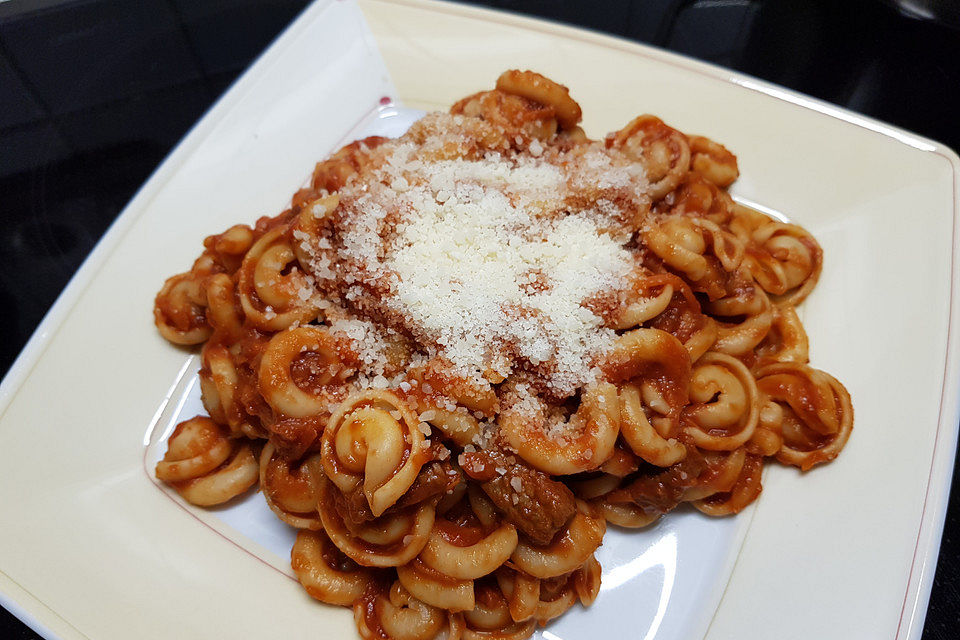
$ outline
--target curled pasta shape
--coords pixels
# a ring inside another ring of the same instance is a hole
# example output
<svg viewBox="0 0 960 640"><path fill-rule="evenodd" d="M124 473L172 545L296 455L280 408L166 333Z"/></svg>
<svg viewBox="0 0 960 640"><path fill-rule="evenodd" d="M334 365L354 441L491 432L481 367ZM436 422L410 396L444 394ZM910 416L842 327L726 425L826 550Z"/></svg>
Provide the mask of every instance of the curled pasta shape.
<svg viewBox="0 0 960 640"><path fill-rule="evenodd" d="M497 78L496 88L501 91L523 97L553 108L558 123L564 129L574 129L581 119L582 115L580 105L570 97L568 88L532 71L507 70Z"/></svg>
<svg viewBox="0 0 960 640"><path fill-rule="evenodd" d="M431 398L451 398L458 404L473 412L478 412L484 415L493 417L498 409L498 400L497 395L492 386L485 380L471 379L454 372L451 362L436 357L421 369L411 372L411 376L420 381L421 392L425 385L432 390L430 394L425 394Z"/></svg>
<svg viewBox="0 0 960 640"><path fill-rule="evenodd" d="M699 326L694 330L683 344L689 355L691 362L696 362L715 345L719 336L719 328L716 320L705 315L700 318Z"/></svg>
<svg viewBox="0 0 960 640"><path fill-rule="evenodd" d="M215 343L207 343L201 353L202 366L199 372L199 378L201 389L201 397L205 408L213 420L219 424L228 424L226 414L231 406L237 382L236 370L225 347Z"/></svg>
<svg viewBox="0 0 960 640"><path fill-rule="evenodd" d="M650 197L655 200L661 198L674 189L682 182L690 167L691 151L686 136L665 124L657 117L650 115L641 115L630 122L621 130L607 137L607 146L621 149L631 158L640 162L644 167L650 183L649 188Z"/></svg>
<svg viewBox="0 0 960 640"><path fill-rule="evenodd" d="M252 424L250 417L245 411L240 400L239 377L234 358L228 349L216 342L209 342L204 346L201 356L202 365L199 375L202 402L210 415L217 423L229 426L232 435L255 439L263 437L262 432Z"/></svg>
<svg viewBox="0 0 960 640"><path fill-rule="evenodd" d="M475 417L467 413L438 408L432 408L427 411L424 421L435 427L458 446L462 447L473 444L479 440L481 429L480 425Z"/></svg>
<svg viewBox="0 0 960 640"><path fill-rule="evenodd" d="M758 425L756 431L746 447L750 453L766 457L776 455L781 449L783 445L782 429L783 421L783 410L779 404L767 398L760 409Z"/></svg>
<svg viewBox="0 0 960 640"><path fill-rule="evenodd" d="M207 306L206 315L209 325L222 337L225 342L232 343L238 342L243 333L243 321L242 312L237 303L233 281L228 275L220 273L210 276L206 282L206 294Z"/></svg>
<svg viewBox="0 0 960 640"><path fill-rule="evenodd" d="M396 568L400 583L415 597L427 604L452 612L472 610L475 605L473 580L454 578L430 566L418 557L409 563Z"/></svg>
<svg viewBox="0 0 960 640"><path fill-rule="evenodd" d="M353 371L344 361L341 347L326 328L309 325L285 330L273 335L266 347L259 365L258 378L260 393L275 412L292 417L306 417L330 412L331 399L325 393L328 386L340 386Z"/></svg>
<svg viewBox="0 0 960 640"><path fill-rule="evenodd" d="M583 606L588 607L592 605L599 593L601 581L601 567L595 556L593 554L574 575L574 584L576 592Z"/></svg>
<svg viewBox="0 0 960 640"><path fill-rule="evenodd" d="M603 473L622 478L636 471L639 467L639 458L630 451L618 445L615 447L614 452L610 459L602 465L600 469Z"/></svg>
<svg viewBox="0 0 960 640"><path fill-rule="evenodd" d="M397 510L361 525L351 524L349 527L337 509L337 488L325 475L321 466L310 463L310 473L316 484L315 490L318 497L318 509L323 527L333 543L349 558L361 565L372 567L395 567L407 564L419 554L428 541L435 516L435 508L431 502L425 501L411 507Z"/></svg>
<svg viewBox="0 0 960 640"><path fill-rule="evenodd" d="M287 227L279 225L259 238L246 254L238 273L237 289L242 310L247 320L259 329L270 331L279 331L287 328L296 322L307 322L315 318L319 311L309 297L301 297L302 293L311 291L312 287L306 275L295 266L296 258L290 245L284 238Z"/></svg>
<svg viewBox="0 0 960 640"><path fill-rule="evenodd" d="M441 150L426 154L432 159L438 160L477 155L478 151L507 149L519 142L532 139L547 140L556 136L558 124L554 108L508 92L498 90L481 92L462 99L452 106L450 112L455 115L460 114L473 118L480 118L483 122L471 125L470 136L477 142L477 149L465 150L462 145L446 145ZM416 124L410 130L415 139L418 128Z"/></svg>
<svg viewBox="0 0 960 640"><path fill-rule="evenodd" d="M233 444L226 436L221 427L208 417L196 416L177 425L168 440L168 448L163 459L157 463L155 471L157 478L164 482L171 483L189 480L206 474L214 470L229 458L233 451Z"/></svg>
<svg viewBox="0 0 960 640"><path fill-rule="evenodd" d="M344 493L361 486L374 516L379 516L400 498L414 482L428 455L423 432L419 429L419 422L402 400L389 391L368 390L353 395L343 402L330 419L322 435L321 452L324 470L332 482Z"/></svg>
<svg viewBox="0 0 960 640"><path fill-rule="evenodd" d="M639 326L644 322L660 314L669 306L675 291L672 282L673 276L655 275L645 276L641 274L636 274L631 279L631 286L627 292L627 298L624 305L618 309L617 314L610 325L615 329L627 329Z"/></svg>
<svg viewBox="0 0 960 640"><path fill-rule="evenodd" d="M191 345L202 343L209 338L213 330L206 320L206 292L203 278L192 271L174 276L166 280L155 300L154 313L155 324L160 334L166 339L174 344Z"/></svg>
<svg viewBox="0 0 960 640"><path fill-rule="evenodd" d="M359 566L340 552L323 531L299 530L291 552L291 566L301 584L310 596L325 603L342 606L352 606L364 593L375 579L375 574L372 570Z"/></svg>
<svg viewBox="0 0 960 640"><path fill-rule="evenodd" d="M540 580L512 568L502 567L496 572L495 576L501 592L508 604L510 616L514 622L521 622L531 619L536 615L540 597Z"/></svg>
<svg viewBox="0 0 960 640"><path fill-rule="evenodd" d="M710 220L694 218L711 248L713 256L718 260L722 268L727 272L734 272L740 266L745 254L745 246L735 235L723 229L718 225Z"/></svg>
<svg viewBox="0 0 960 640"><path fill-rule="evenodd" d="M173 487L186 501L199 506L210 506L223 503L245 492L257 482L258 474L257 461L249 444L238 440L230 440L222 428L209 418L198 416L178 424L168 440L168 449L163 459L156 465L155 474L157 478Z"/></svg>
<svg viewBox="0 0 960 640"><path fill-rule="evenodd" d="M425 564L451 577L466 580L475 579L490 574L510 558L518 544L518 534L515 526L509 523L505 523L477 540L463 540L457 534L457 525L443 526L444 520L438 520L420 557Z"/></svg>
<svg viewBox="0 0 960 640"><path fill-rule="evenodd" d="M702 280L712 273L709 257L715 257L725 271L732 272L738 267L743 259L745 249L743 243L732 234L723 230L716 224L708 220L686 217L668 217L645 233L644 237L649 248L667 265L683 273L694 282Z"/></svg>
<svg viewBox="0 0 960 640"><path fill-rule="evenodd" d="M600 545L606 528L604 519L585 503L578 500L578 510L564 528L557 534L552 542L544 546L536 546L522 539L511 557L515 566L529 575L539 578L551 578L573 571L580 567Z"/></svg>
<svg viewBox="0 0 960 640"><path fill-rule="evenodd" d="M310 265L317 259L315 255L322 255L326 253L323 248L317 245L318 239L325 237L324 228L329 216L339 207L339 195L334 193L309 200L303 204L295 222L292 235L299 240L291 245L299 265Z"/></svg>
<svg viewBox="0 0 960 640"><path fill-rule="evenodd" d="M591 501L591 505L598 509L608 523L625 528L643 528L657 521L663 515L656 511L646 510L639 506L634 504L608 501L605 496Z"/></svg>
<svg viewBox="0 0 960 640"><path fill-rule="evenodd" d="M748 276L738 272L727 286L723 296L716 298L705 303L704 307L710 313L720 317L743 316L755 316L770 308L769 298L762 289L756 286Z"/></svg>
<svg viewBox="0 0 960 640"><path fill-rule="evenodd" d="M675 292L673 298L667 308L660 314L649 321L649 327L668 332L681 342L688 354L690 361L694 362L712 347L718 335L717 323L710 317L702 312L700 304L690 287L679 276L669 275L673 279Z"/></svg>
<svg viewBox="0 0 960 640"><path fill-rule="evenodd" d="M234 453L222 467L208 474L173 486L183 498L192 504L200 506L210 506L224 503L245 492L256 484L258 475L257 459L250 444L238 445Z"/></svg>
<svg viewBox="0 0 960 640"><path fill-rule="evenodd" d="M749 244L752 238L753 232L761 226L772 221L771 217L755 209L734 202L732 209L733 212L728 225L731 231L735 235L743 242Z"/></svg>
<svg viewBox="0 0 960 640"><path fill-rule="evenodd" d="M736 156L722 145L702 136L689 136L692 157L691 168L711 183L722 188L728 187L739 177L739 173Z"/></svg>
<svg viewBox="0 0 960 640"><path fill-rule="evenodd" d="M621 434L635 454L647 462L662 467L670 466L686 456L686 447L674 438L667 439L660 435L651 425L643 409L640 391L636 386L627 384L620 389Z"/></svg>
<svg viewBox="0 0 960 640"><path fill-rule="evenodd" d="M608 354L604 367L613 382L620 383L632 383L640 385L645 391L645 403L663 415L677 415L688 402L691 364L689 355L685 347L676 337L660 329L640 328L621 334Z"/></svg>
<svg viewBox="0 0 960 640"><path fill-rule="evenodd" d="M376 135L355 141L343 147L326 160L317 163L312 176L311 185L314 192L328 192L332 193L340 190L346 183L348 179L371 164L371 151L387 139Z"/></svg>
<svg viewBox="0 0 960 640"><path fill-rule="evenodd" d="M710 352L699 360L692 373L690 393L693 404L684 410L686 424L685 433L697 446L703 449L718 451L732 450L742 446L753 436L759 417L759 395L754 377L742 362L725 354Z"/></svg>
<svg viewBox="0 0 960 640"><path fill-rule="evenodd" d="M474 609L463 613L463 640L524 640L532 635L537 622L531 618L524 621L516 621L512 618L510 604L496 583L480 582L475 587L476 604Z"/></svg>
<svg viewBox="0 0 960 640"><path fill-rule="evenodd" d="M761 479L763 466L762 458L758 456L748 455L742 466L740 474L732 488L726 492L718 492L708 497L692 502L699 511L712 516L720 516L736 514L755 500L762 491Z"/></svg>
<svg viewBox="0 0 960 640"><path fill-rule="evenodd" d="M830 461L836 457L849 439L853 424L853 410L849 394L842 384L830 375L803 364L793 363L779 363L766 366L757 371L757 385L760 391L780 406L780 429L783 440L782 448L776 456L779 461L808 470L817 464Z"/></svg>
<svg viewBox="0 0 960 640"><path fill-rule="evenodd" d="M669 266L685 274L692 280L700 280L706 276L709 264L703 254L707 251L707 243L694 222L685 218L667 218L645 234L646 245Z"/></svg>
<svg viewBox="0 0 960 640"><path fill-rule="evenodd" d="M789 305L779 305L774 307L771 329L760 344L756 348L757 362L760 366L776 362L793 362L802 364L809 361L809 344L807 335L794 308Z"/></svg>
<svg viewBox="0 0 960 640"><path fill-rule="evenodd" d="M507 393L499 419L500 432L522 458L538 469L554 475L563 475L596 469L611 456L619 430L619 408L615 386L607 382L588 386L583 392L579 407L563 426L561 415L548 415L546 404L538 398L518 393ZM555 428L563 432L562 436L551 436L551 431ZM536 407L531 414L531 404Z"/></svg>
<svg viewBox="0 0 960 640"><path fill-rule="evenodd" d="M734 356L743 356L747 354L763 341L770 331L773 323L774 313L773 307L765 295L758 289L754 289L756 295L750 297L755 301L756 307L751 306L743 311L744 319L738 323L718 322L718 336L712 348L717 351ZM731 311L736 307L730 303L722 307L724 314L734 315ZM730 300L721 300L712 308L716 309Z"/></svg>
<svg viewBox="0 0 960 640"><path fill-rule="evenodd" d="M807 297L818 281L822 268L822 250L811 234L799 226L771 220L753 231L751 239L754 247L748 252L745 264L758 284L769 293L775 295L775 301L779 304L797 305Z"/></svg>
<svg viewBox="0 0 960 640"><path fill-rule="evenodd" d="M698 475L696 484L685 489L682 497L683 501L690 501L699 500L716 494L730 491L738 480L747 458L747 451L744 447L728 452L707 452L704 456L705 469Z"/></svg>
<svg viewBox="0 0 960 640"><path fill-rule="evenodd" d="M274 444L268 443L261 452L260 461L260 488L268 507L284 522L299 529L317 530L322 527L317 509L313 486L313 481L309 474L307 465L294 465L277 454Z"/></svg>
<svg viewBox="0 0 960 640"><path fill-rule="evenodd" d="M539 625L544 626L551 620L557 618L567 611L575 604L579 597L576 588L576 572L553 578L541 580L540 597L534 617Z"/></svg>
<svg viewBox="0 0 960 640"><path fill-rule="evenodd" d="M254 231L246 224L238 224L232 226L220 234L208 237L204 242L206 248L221 257L221 261L225 262L222 257L229 256L232 260L233 272L239 264L241 256L249 250L255 239Z"/></svg>
<svg viewBox="0 0 960 640"><path fill-rule="evenodd" d="M445 627L447 618L443 611L422 602L411 595L398 580L386 592L372 590L354 604L354 615L360 636L365 640L431 640Z"/></svg>
<svg viewBox="0 0 960 640"><path fill-rule="evenodd" d="M689 174L682 184L674 191L667 195L661 204L666 206L666 213L673 215L682 215L709 220L717 224L726 224L734 214L735 204L727 192L694 172Z"/></svg>
<svg viewBox="0 0 960 640"><path fill-rule="evenodd" d="M622 477L606 473L602 473L586 479L574 481L570 485L577 497L587 501L604 495L617 488L620 484Z"/></svg>

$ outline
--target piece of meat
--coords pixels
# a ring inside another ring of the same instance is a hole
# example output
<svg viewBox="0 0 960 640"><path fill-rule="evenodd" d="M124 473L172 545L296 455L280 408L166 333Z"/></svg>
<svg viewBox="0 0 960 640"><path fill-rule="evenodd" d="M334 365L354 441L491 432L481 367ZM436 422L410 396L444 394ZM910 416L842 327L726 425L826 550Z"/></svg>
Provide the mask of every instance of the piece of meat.
<svg viewBox="0 0 960 640"><path fill-rule="evenodd" d="M481 487L500 512L535 544L544 545L550 543L556 534L570 519L577 510L574 495L566 485L552 479L546 474L514 461L500 451L481 451L462 454L461 461L464 471L471 477L481 482Z"/></svg>
<svg viewBox="0 0 960 640"><path fill-rule="evenodd" d="M449 460L444 461L435 461L428 463L423 466L414 482L404 495L399 500L396 506L400 508L416 504L451 491L463 480L462 474Z"/></svg>
<svg viewBox="0 0 960 640"><path fill-rule="evenodd" d="M271 434L271 440L280 455L289 460L299 460L314 446L323 430L327 416L320 417L292 418L284 418L268 426Z"/></svg>
<svg viewBox="0 0 960 640"><path fill-rule="evenodd" d="M700 474L707 468L704 459L694 447L688 447L688 454L685 459L667 468L656 467L652 465L641 471L640 475L625 486L608 494L606 498L610 503L632 503L651 513L665 513L676 507L684 497L685 490L698 484Z"/></svg>
<svg viewBox="0 0 960 640"><path fill-rule="evenodd" d="M362 526L375 519L361 485L352 491L347 493L336 490L330 492L334 499L334 508L343 520L346 528L355 534Z"/></svg>

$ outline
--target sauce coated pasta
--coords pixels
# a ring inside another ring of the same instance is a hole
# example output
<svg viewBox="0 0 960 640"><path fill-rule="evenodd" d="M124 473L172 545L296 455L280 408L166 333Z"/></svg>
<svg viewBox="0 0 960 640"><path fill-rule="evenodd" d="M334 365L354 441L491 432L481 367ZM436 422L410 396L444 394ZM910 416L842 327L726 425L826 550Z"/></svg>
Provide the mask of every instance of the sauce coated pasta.
<svg viewBox="0 0 960 640"><path fill-rule="evenodd" d="M362 638L525 638L578 603L588 607L598 595L601 571L595 555L609 525L640 529L685 502L709 516L736 514L759 496L765 459L806 469L836 458L851 434L853 413L848 392L835 378L808 365L808 339L794 309L816 285L824 258L809 232L740 205L726 191L739 175L736 156L709 138L684 134L652 115L642 115L602 140L590 140L578 125L582 110L563 86L530 71L506 71L491 90L467 96L445 113L428 114L397 139L373 137L354 142L319 164L286 212L209 237L192 269L167 280L156 298L155 321L163 337L179 345L202 345L201 389L207 413L179 424L155 473L191 503L204 506L226 502L257 484L273 513L299 531L291 556L292 568L308 594L323 602L352 608Z"/></svg>

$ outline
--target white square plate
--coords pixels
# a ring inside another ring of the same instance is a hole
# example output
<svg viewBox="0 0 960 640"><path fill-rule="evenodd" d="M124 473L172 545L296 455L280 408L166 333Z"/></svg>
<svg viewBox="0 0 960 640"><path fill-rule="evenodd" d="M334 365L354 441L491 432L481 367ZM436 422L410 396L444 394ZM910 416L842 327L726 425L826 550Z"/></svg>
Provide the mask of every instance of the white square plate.
<svg viewBox="0 0 960 640"><path fill-rule="evenodd" d="M857 427L838 461L807 474L771 466L755 509L715 526L733 531L714 567L704 570L698 604L653 606L654 615L692 618L684 629L659 623L651 638L919 638L947 499L960 400L960 300L957 277L959 159L944 146L756 80L617 39L493 12L411 0L319 1L309 8L199 123L135 197L63 294L0 386L0 433L5 463L0 469L0 600L50 638L356 637L350 613L313 603L290 577L272 565L268 540L225 512L190 511L158 489L145 471L162 429L149 430L189 408L193 358L161 340L151 323L152 298L166 276L187 269L206 235L280 211L319 158L375 124L383 97L412 108L445 109L457 98L489 86L505 68L533 68L566 84L584 108L586 132L596 137L647 111L684 131L709 135L737 153L743 176L733 190L738 197L785 214L815 234L827 256L821 282L802 308L814 365L834 374L851 390ZM653 628L642 611L656 591L627 581L588 610L547 629L564 639L583 637L587 629ZM604 575L639 558L611 553ZM621 605L591 618L615 594ZM677 566L698 566L680 551Z"/></svg>

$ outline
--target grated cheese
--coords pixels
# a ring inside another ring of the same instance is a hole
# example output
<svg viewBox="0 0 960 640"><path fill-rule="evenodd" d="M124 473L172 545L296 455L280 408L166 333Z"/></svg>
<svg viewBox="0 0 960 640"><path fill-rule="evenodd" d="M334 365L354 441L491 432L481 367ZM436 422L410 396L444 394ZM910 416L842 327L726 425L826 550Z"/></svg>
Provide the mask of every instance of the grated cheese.
<svg viewBox="0 0 960 640"><path fill-rule="evenodd" d="M566 398L597 378L596 359L611 346L616 334L586 304L602 292L621 289L636 261L628 245L631 235L624 224L645 209L646 178L638 165L595 143L565 151L533 141L519 151L467 153L472 118L432 113L416 126L433 134L418 145L409 134L366 151L376 159L364 175L352 178L340 192L340 206L327 216L332 228L316 237L297 231L294 236L307 256L312 290L297 293L303 299L319 294L348 308L349 319L335 321L333 328L351 339L361 356L362 373L383 386L383 336L375 325L388 326L412 337L424 358L441 356L453 364L454 373L479 382L490 371L501 379L520 369L540 379L553 397ZM457 405L449 400L440 405L452 411ZM430 395L434 390L426 383L421 390Z"/></svg>

